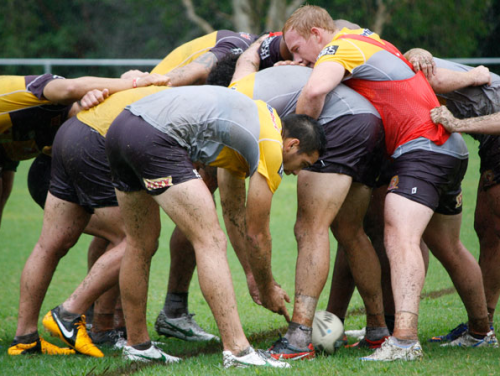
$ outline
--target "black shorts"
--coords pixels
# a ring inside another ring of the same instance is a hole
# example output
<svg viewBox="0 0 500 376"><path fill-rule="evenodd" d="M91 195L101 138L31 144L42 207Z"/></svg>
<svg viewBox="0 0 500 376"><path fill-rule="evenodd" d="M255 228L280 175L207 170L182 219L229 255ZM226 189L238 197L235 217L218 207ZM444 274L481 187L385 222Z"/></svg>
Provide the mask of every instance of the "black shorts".
<svg viewBox="0 0 500 376"><path fill-rule="evenodd" d="M325 154L313 165L305 170L314 172L325 173L337 173L347 175L352 177L354 182L358 182L373 188L380 169L381 160L384 154L384 131L382 121L377 117L371 114L359 114L355 115L344 115L328 123L323 126L327 140L327 146Z"/></svg>
<svg viewBox="0 0 500 376"><path fill-rule="evenodd" d="M51 172L51 168L52 158L45 154L41 153L32 163L28 175L28 187L30 194L33 199L42 209L44 208L47 195L49 189Z"/></svg>
<svg viewBox="0 0 500 376"><path fill-rule="evenodd" d="M170 186L194 179L201 179L188 156L187 150L182 147L171 137L155 128L140 117L133 114L125 109L111 125L106 137L106 152L110 163L113 183L118 190L129 192L145 189L150 195L157 195L166 191Z"/></svg>
<svg viewBox="0 0 500 376"><path fill-rule="evenodd" d="M11 171L16 172L18 167L20 163L19 161L14 161L9 158L6 153L4 148L3 148L0 143L0 174L4 171Z"/></svg>
<svg viewBox="0 0 500 376"><path fill-rule="evenodd" d="M50 186L49 190L51 194L60 199L82 205L91 214L95 208L118 206L114 188L112 184L110 170L105 151L105 138L92 128L81 122L74 116L62 125L55 137L52 152L52 165Z"/></svg>
<svg viewBox="0 0 500 376"><path fill-rule="evenodd" d="M380 166L379 176L377 177L375 187L378 188L389 185L389 184L391 180L394 175L393 167L394 161L393 159L384 155L381 162L381 168Z"/></svg>
<svg viewBox="0 0 500 376"><path fill-rule="evenodd" d="M437 213L447 215L455 215L461 213L462 209L462 197L461 182L464 178L468 163L468 159L460 159L444 154L423 150L416 150L403 154L394 160L392 167L395 175L392 178L388 188L388 192L397 194L424 205L430 208Z"/></svg>
<svg viewBox="0 0 500 376"><path fill-rule="evenodd" d="M479 186L479 190L485 191L494 186L500 183L500 136L489 136L492 138L485 147L481 147L479 151L479 155L481 160L480 169L480 174L481 174Z"/></svg>

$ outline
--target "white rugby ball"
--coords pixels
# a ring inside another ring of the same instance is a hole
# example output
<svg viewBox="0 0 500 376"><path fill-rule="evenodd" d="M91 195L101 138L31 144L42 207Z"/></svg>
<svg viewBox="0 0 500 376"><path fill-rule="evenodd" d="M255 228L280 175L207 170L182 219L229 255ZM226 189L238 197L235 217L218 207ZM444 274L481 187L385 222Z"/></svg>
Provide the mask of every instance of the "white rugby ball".
<svg viewBox="0 0 500 376"><path fill-rule="evenodd" d="M317 351L333 354L336 349L336 342L342 339L344 334L344 328L340 319L335 315L327 311L316 311L312 328L312 341L313 345Z"/></svg>

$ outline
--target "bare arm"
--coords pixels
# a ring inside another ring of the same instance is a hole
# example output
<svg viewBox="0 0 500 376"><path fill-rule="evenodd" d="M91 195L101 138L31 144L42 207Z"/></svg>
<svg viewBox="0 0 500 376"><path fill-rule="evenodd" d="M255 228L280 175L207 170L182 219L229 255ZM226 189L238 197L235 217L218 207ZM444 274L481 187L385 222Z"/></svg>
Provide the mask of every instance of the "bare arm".
<svg viewBox="0 0 500 376"><path fill-rule="evenodd" d="M264 177L256 172L250 179L247 203L245 208L245 185L243 180L237 179L225 170L219 169L218 176L221 201L226 229L231 242L244 268L247 274L251 272L258 288L260 299L263 306L272 311L284 315L288 322L289 317L284 301L290 302L288 295L275 283L271 268L271 259L272 245L269 227L269 219L272 196L271 192Z"/></svg>
<svg viewBox="0 0 500 376"><path fill-rule="evenodd" d="M251 267L247 258L246 242L245 207L246 192L245 185L245 181L234 177L226 170L219 168L217 172L217 178L220 190L221 203L226 230L233 248L243 268L245 273L250 294L252 298L257 304L261 304L258 291L252 271Z"/></svg>
<svg viewBox="0 0 500 376"><path fill-rule="evenodd" d="M419 48L415 48L408 51L404 54L405 58L411 63L416 71L421 70L425 75L434 91L438 94L445 93L461 89L468 86L479 86L485 84L491 84L491 78L488 67L479 66L467 72L459 72L437 67L431 53L423 49Z"/></svg>
<svg viewBox="0 0 500 376"><path fill-rule="evenodd" d="M467 72L457 72L442 68L437 68L436 74L429 80L429 82L434 91L438 94L442 93L446 93L464 88L470 86L479 86L485 84L491 84L491 76L488 68L483 66L479 66Z"/></svg>
<svg viewBox="0 0 500 376"><path fill-rule="evenodd" d="M51 81L45 86L43 94L46 99L54 103L63 104L70 104L81 99L90 91L95 90L107 90L109 94L137 87L143 87L153 85L165 85L169 82L165 76L156 74L151 74L145 76L132 79L91 77L82 77L74 79L56 79Z"/></svg>
<svg viewBox="0 0 500 376"><path fill-rule="evenodd" d="M478 117L463 119L456 119L444 105L431 110L431 117L434 122L442 124L449 132L463 132L477 134L481 134L500 135L500 113L496 113L489 115Z"/></svg>
<svg viewBox="0 0 500 376"><path fill-rule="evenodd" d="M266 180L260 173L255 172L250 179L248 193L246 217L247 233L247 256L253 272L254 277L259 289L261 299L263 306L275 313L283 315L287 321L291 321L285 305L285 301L290 303L290 299L286 293L275 281L272 272L271 265L272 243L269 224L270 220L271 205L273 194L269 188Z"/></svg>
<svg viewBox="0 0 500 376"><path fill-rule="evenodd" d="M315 66L308 81L299 97L296 110L296 114L305 114L317 119L321 113L323 108L326 95L338 85L342 80L346 72L345 68L337 62L324 62L316 66Z"/></svg>
<svg viewBox="0 0 500 376"><path fill-rule="evenodd" d="M182 67L176 68L164 75L169 79L169 85L172 86L199 85L205 84L207 78L210 72L217 62L216 56L210 52L206 52L187 65Z"/></svg>
<svg viewBox="0 0 500 376"><path fill-rule="evenodd" d="M260 61L260 57L258 52L263 40L269 35L265 34L267 35L262 36L257 40L253 43L250 46L239 58L236 64L235 72L232 79L231 84L250 74L257 72L259 69Z"/></svg>

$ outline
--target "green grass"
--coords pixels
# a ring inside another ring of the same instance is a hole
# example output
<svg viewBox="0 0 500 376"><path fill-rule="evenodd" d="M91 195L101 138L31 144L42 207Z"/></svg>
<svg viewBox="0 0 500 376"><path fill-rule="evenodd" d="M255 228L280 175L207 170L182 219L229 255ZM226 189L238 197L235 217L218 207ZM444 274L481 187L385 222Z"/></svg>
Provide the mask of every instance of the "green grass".
<svg viewBox="0 0 500 376"><path fill-rule="evenodd" d="M30 162L23 162L17 174L14 191L5 211L0 236L0 273L2 284L0 311L0 375L168 375L213 374L223 372L227 374L281 374L286 373L304 375L326 374L333 375L355 374L360 375L389 374L449 374L457 372L467 375L492 375L498 373L498 349L446 349L425 341L433 335L444 333L467 318L457 294L449 294L437 298L427 297L422 300L420 314L420 337L425 353L424 361L411 363L367 364L359 361L358 357L371 351L341 349L334 356L320 357L312 362L294 362L291 371L254 369L222 371L221 346L214 344L193 344L171 339L161 338L163 350L185 359L180 365L166 366L158 365L132 366L121 360L119 351L105 350L106 358L98 359L81 356L61 357L38 356L10 357L5 353L15 333L19 290L19 279L24 264L39 236L42 223L42 212L30 198L26 185L26 176ZM295 261L297 252L293 232L296 211L295 178L287 176L274 198L271 228L273 236L273 268L276 280L293 296ZM228 251L241 319L246 333L253 345L266 349L277 337L277 331L286 327L284 319L254 304L247 292L245 278L233 251ZM90 237L84 235L59 265L42 308L42 315L66 299L79 282L84 278L86 267L86 252ZM148 310L148 323L151 336L155 340L160 339L152 326L163 303L169 263L168 240L173 227L171 221L164 216L160 247L154 259L151 273ZM473 216L478 175L477 143L467 138L471 157L467 176L464 182L464 209L462 239L467 248L477 257L478 243L473 228ZM195 275L190 292L189 306L199 324L211 333L218 333L214 320L203 298ZM427 294L452 287L450 279L437 261L431 257L430 267L423 293ZM364 327L364 316L351 313L346 320L347 330ZM357 292L350 305L350 312L363 306ZM318 309L326 308L328 289L324 289ZM332 241L332 256L337 247ZM59 340L48 338L54 343L61 345ZM42 328L40 319L40 333L47 337ZM293 306L289 303L288 310L292 311Z"/></svg>

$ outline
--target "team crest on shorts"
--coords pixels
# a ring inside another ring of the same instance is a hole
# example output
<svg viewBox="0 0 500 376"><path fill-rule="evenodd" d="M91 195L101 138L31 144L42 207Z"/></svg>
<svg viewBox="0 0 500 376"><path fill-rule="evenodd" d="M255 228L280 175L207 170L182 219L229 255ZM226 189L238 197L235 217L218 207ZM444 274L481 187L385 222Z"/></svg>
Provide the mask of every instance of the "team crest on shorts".
<svg viewBox="0 0 500 376"><path fill-rule="evenodd" d="M393 176L388 187L388 190L394 190L400 188L398 187L399 181L399 177L400 176L397 175Z"/></svg>
<svg viewBox="0 0 500 376"><path fill-rule="evenodd" d="M456 204L455 208L459 208L462 207L462 201L463 195L462 197L462 192L460 192L456 197Z"/></svg>
<svg viewBox="0 0 500 376"><path fill-rule="evenodd" d="M143 179L145 186L146 189L150 191L161 188L169 187L173 185L172 178L171 176L167 176L169 177L154 179Z"/></svg>

